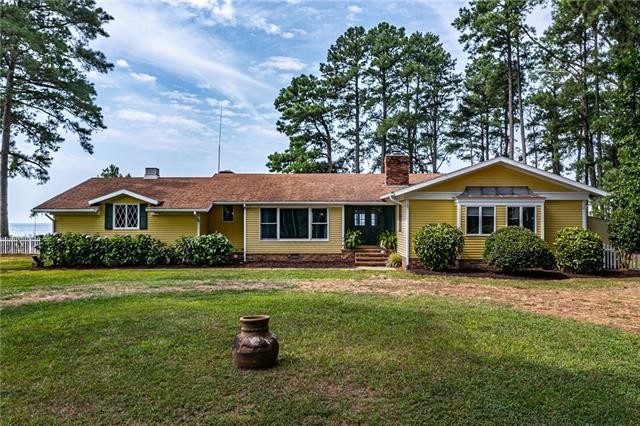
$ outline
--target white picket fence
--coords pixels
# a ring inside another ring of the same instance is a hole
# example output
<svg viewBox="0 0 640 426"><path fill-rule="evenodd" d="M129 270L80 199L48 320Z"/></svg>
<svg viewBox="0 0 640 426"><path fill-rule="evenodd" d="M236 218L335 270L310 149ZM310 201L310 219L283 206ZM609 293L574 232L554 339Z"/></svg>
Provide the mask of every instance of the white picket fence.
<svg viewBox="0 0 640 426"><path fill-rule="evenodd" d="M38 247L40 239L39 237L9 237L7 238L0 238L0 254L38 254Z"/></svg>
<svg viewBox="0 0 640 426"><path fill-rule="evenodd" d="M603 244L604 253L603 260L603 265L604 269L612 270L616 270L620 268L621 264L620 263L619 256L616 250L609 244Z"/></svg>

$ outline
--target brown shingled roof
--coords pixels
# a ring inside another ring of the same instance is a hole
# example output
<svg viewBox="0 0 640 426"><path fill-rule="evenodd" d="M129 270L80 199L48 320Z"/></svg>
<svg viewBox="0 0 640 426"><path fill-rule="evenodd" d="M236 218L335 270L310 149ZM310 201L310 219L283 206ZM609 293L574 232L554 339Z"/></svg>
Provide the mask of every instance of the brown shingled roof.
<svg viewBox="0 0 640 426"><path fill-rule="evenodd" d="M385 185L384 174L246 174L224 173L211 177L189 178L162 178L155 179L133 178L92 178L58 195L34 208L34 210L88 208L90 200L121 190L127 190L141 195L159 200L160 204L153 208L172 209L208 209L212 203L221 202L256 203L265 202L376 202L383 195L403 187ZM410 174L411 185L435 178L439 174Z"/></svg>

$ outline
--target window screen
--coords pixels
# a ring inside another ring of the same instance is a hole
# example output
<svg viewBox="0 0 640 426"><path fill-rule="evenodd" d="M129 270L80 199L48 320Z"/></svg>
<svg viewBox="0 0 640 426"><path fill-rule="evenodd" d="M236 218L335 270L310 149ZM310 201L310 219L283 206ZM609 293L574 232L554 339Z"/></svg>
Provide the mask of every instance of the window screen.
<svg viewBox="0 0 640 426"><path fill-rule="evenodd" d="M309 239L309 216L308 209L280 209L280 239Z"/></svg>
<svg viewBox="0 0 640 426"><path fill-rule="evenodd" d="M224 205L223 208L223 221L233 221L234 219L234 207L230 205Z"/></svg>
<svg viewBox="0 0 640 426"><path fill-rule="evenodd" d="M277 239L277 209L273 208L268 208L266 209L261 209L261 239Z"/></svg>

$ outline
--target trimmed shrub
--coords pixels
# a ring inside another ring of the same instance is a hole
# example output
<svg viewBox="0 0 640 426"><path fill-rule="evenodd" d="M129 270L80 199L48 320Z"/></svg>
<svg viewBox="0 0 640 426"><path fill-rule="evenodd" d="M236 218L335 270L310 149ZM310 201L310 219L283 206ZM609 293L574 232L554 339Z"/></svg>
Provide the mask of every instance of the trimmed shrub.
<svg viewBox="0 0 640 426"><path fill-rule="evenodd" d="M358 248L362 243L362 235L361 231L357 230L348 229L345 233L344 240L344 248L348 250L354 250Z"/></svg>
<svg viewBox="0 0 640 426"><path fill-rule="evenodd" d="M160 241L148 235L104 237L74 233L44 235L40 243L40 255L43 261L51 263L55 266L106 266L110 267L121 266L156 265L165 265L171 263L171 248Z"/></svg>
<svg viewBox="0 0 640 426"><path fill-rule="evenodd" d="M97 236L74 233L68 233L64 234L51 234L44 236L40 242L40 255L43 261L50 262L55 266L94 266L99 265L103 250L102 238Z"/></svg>
<svg viewBox="0 0 640 426"><path fill-rule="evenodd" d="M186 265L205 266L211 266L224 265L229 263L234 249L230 241L223 235L219 233L215 233L196 237L187 236L180 238L177 242L175 247L177 259L181 263Z"/></svg>
<svg viewBox="0 0 640 426"><path fill-rule="evenodd" d="M545 241L535 235L531 230L515 226L510 226L499 230L495 232L488 238L486 242L483 256L485 261L503 271L508 273L538 268L548 269L552 269L555 263L553 254Z"/></svg>
<svg viewBox="0 0 640 426"><path fill-rule="evenodd" d="M397 268L402 266L402 258L400 254L394 252L389 255L387 260L386 262L386 266L389 267Z"/></svg>
<svg viewBox="0 0 640 426"><path fill-rule="evenodd" d="M380 232L378 239L378 243L379 247L387 251L394 252L397 248L397 236L395 232L387 230Z"/></svg>
<svg viewBox="0 0 640 426"><path fill-rule="evenodd" d="M564 271L579 273L591 273L602 270L603 264L603 244L598 234L589 230L575 227L561 229L556 235L555 240L555 248L557 263L559 268Z"/></svg>
<svg viewBox="0 0 640 426"><path fill-rule="evenodd" d="M454 226L443 223L425 225L415 235L413 241L415 251L423 265L430 270L445 270L453 266L456 259L462 252L464 245L464 236L461 230Z"/></svg>

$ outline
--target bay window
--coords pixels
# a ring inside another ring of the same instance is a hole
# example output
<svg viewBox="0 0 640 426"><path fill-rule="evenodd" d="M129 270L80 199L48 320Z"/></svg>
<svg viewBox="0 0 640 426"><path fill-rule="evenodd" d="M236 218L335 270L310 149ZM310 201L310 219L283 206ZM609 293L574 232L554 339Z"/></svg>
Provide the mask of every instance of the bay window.
<svg viewBox="0 0 640 426"><path fill-rule="evenodd" d="M507 209L507 226L518 226L529 229L534 232L536 231L536 210L535 206L516 206L512 207L510 205Z"/></svg>
<svg viewBox="0 0 640 426"><path fill-rule="evenodd" d="M328 210L325 208L260 208L260 240L326 240L328 237Z"/></svg>

